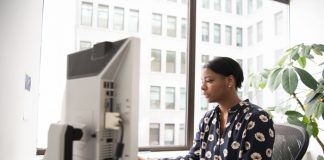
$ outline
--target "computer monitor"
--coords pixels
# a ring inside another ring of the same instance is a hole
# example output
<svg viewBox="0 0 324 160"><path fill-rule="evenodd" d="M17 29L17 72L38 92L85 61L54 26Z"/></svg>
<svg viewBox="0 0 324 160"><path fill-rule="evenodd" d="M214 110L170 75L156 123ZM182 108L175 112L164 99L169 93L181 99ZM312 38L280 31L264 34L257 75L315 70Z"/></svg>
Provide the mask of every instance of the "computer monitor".
<svg viewBox="0 0 324 160"><path fill-rule="evenodd" d="M139 80L140 70L140 39L132 37L113 42L104 42L96 44L91 48L68 55L67 64L67 78L65 94L62 121L64 123L83 130L83 136L81 140L73 142L73 160L111 160L116 159L115 154L118 150L116 147L122 138L122 134L123 138L124 147L121 159L126 160L132 160L137 159L138 143L137 144L138 134L138 122L139 92L140 84ZM123 126L123 134L121 130L106 129L104 122L110 118L105 116L107 112L118 112L121 116Z"/></svg>

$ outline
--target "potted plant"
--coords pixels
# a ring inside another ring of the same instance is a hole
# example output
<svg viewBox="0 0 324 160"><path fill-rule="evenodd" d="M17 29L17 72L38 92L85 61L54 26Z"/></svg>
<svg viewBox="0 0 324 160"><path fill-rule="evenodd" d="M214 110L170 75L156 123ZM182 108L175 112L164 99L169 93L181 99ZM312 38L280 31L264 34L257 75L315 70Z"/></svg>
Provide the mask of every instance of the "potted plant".
<svg viewBox="0 0 324 160"><path fill-rule="evenodd" d="M276 67L269 69L264 69L261 73L249 75L250 86L263 89L267 86L273 91L276 91L281 84L284 91L290 95L290 100L295 101L297 104L299 109L286 111L287 119L288 123L300 126L305 128L310 137L314 137L321 147L324 154L324 145L322 140L318 136L319 130L317 121L321 118L324 118L324 64L324 60L323 56L324 48L324 44L313 44L311 45L299 44L287 50L277 63ZM315 60L320 60L321 62L317 63L318 67L320 67L320 72L315 74L320 77L317 81L312 75L310 71L306 70L305 68L309 61L316 63ZM296 92L297 86L300 85L300 81L307 87L307 94ZM317 159L324 159L321 155Z"/></svg>

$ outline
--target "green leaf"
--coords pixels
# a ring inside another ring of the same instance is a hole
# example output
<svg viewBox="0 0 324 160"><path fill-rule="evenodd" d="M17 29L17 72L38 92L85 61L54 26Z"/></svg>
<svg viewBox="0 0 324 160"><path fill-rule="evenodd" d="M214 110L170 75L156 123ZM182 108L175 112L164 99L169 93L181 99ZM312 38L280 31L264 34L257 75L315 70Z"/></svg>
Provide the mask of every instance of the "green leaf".
<svg viewBox="0 0 324 160"><path fill-rule="evenodd" d="M305 124L297 118L293 117L288 117L287 119L288 123L296 125L301 127L306 128L306 124Z"/></svg>
<svg viewBox="0 0 324 160"><path fill-rule="evenodd" d="M281 77L283 68L278 68L274 70L273 71L270 75L270 79L269 84L270 89L273 91L277 89L281 82Z"/></svg>
<svg viewBox="0 0 324 160"><path fill-rule="evenodd" d="M298 48L294 48L296 49L293 49L290 55L291 55L291 59L295 60L295 61L300 57L298 53Z"/></svg>
<svg viewBox="0 0 324 160"><path fill-rule="evenodd" d="M305 68L306 64L306 58L304 57L299 57L298 61L299 65L303 68Z"/></svg>
<svg viewBox="0 0 324 160"><path fill-rule="evenodd" d="M308 118L306 117L308 116L303 116L303 118L302 122L306 124L308 124L310 122Z"/></svg>
<svg viewBox="0 0 324 160"><path fill-rule="evenodd" d="M321 49L316 47L313 47L313 52L318 55L322 56L323 55Z"/></svg>
<svg viewBox="0 0 324 160"><path fill-rule="evenodd" d="M324 157L320 155L318 155L317 160L324 160Z"/></svg>
<svg viewBox="0 0 324 160"><path fill-rule="evenodd" d="M306 130L310 136L313 135L315 137L317 137L318 133L318 130L317 123L313 122L309 123L311 124L307 124Z"/></svg>
<svg viewBox="0 0 324 160"><path fill-rule="evenodd" d="M310 54L311 46L305 46L304 54L303 52L304 57L311 58L315 58L311 55Z"/></svg>
<svg viewBox="0 0 324 160"><path fill-rule="evenodd" d="M285 55L281 57L278 63L278 64L280 67L283 66L283 65L285 62L288 56L288 54L285 54Z"/></svg>
<svg viewBox="0 0 324 160"><path fill-rule="evenodd" d="M321 97L323 97L323 94L316 94L320 96L316 96L314 100L307 104L308 106L305 112L306 116L309 117L313 115L317 118L318 118L323 114L324 110L324 103L322 102L321 101Z"/></svg>
<svg viewBox="0 0 324 160"><path fill-rule="evenodd" d="M297 75L294 70L295 69L290 68L286 68L286 70L285 68L282 74L282 85L285 91L290 94L290 95L294 93L297 87L298 83L298 79Z"/></svg>
<svg viewBox="0 0 324 160"><path fill-rule="evenodd" d="M289 117L294 117L297 118L302 117L304 116L300 113L296 111L294 111L288 110L290 111L286 111L285 114L286 115Z"/></svg>
<svg viewBox="0 0 324 160"><path fill-rule="evenodd" d="M318 89L317 88L318 83L313 76L306 71L302 69L295 67L294 68L294 69L298 74L302 82L308 87L314 90Z"/></svg>

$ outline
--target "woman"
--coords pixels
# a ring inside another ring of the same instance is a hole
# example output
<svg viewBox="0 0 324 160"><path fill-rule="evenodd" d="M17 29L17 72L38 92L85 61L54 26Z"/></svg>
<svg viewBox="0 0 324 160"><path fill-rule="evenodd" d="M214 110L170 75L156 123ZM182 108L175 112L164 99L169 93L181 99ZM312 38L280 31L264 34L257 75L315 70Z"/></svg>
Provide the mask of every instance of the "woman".
<svg viewBox="0 0 324 160"><path fill-rule="evenodd" d="M199 126L199 130L196 134L193 146L190 150L189 154L184 157L176 158L182 160L182 159L219 160L231 160L246 159L264 160L271 159L275 135L273 126L273 122L270 118L267 112L258 106L249 102L249 100L242 101L237 94L237 89L240 88L244 78L242 70L239 64L233 59L226 57L219 57L207 63L203 68L202 73L202 84L201 88L205 96L209 103L214 102L218 103L216 108L206 113L200 122Z"/></svg>

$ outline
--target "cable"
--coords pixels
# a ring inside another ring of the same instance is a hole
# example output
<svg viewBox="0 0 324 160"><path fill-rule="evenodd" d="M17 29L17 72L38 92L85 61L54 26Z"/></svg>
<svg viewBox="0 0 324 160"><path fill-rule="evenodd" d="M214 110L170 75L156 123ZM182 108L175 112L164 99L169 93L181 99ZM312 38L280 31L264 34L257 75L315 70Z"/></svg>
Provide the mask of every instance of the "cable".
<svg viewBox="0 0 324 160"><path fill-rule="evenodd" d="M124 134L124 127L122 121L119 122L121 130L120 141L117 143L115 156L117 160L121 158L123 153L124 146L123 142Z"/></svg>

